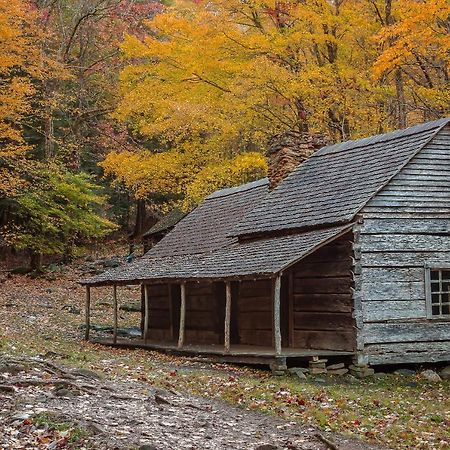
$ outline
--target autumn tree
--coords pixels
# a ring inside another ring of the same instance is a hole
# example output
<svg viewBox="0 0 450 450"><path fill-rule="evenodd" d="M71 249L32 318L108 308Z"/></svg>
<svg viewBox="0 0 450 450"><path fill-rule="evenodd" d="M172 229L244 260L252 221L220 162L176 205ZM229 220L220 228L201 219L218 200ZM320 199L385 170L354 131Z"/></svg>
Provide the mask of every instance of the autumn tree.
<svg viewBox="0 0 450 450"><path fill-rule="evenodd" d="M371 118L373 128L379 127L384 118L381 101L382 91L370 88L368 82L370 53L374 48L369 39L371 30L366 23L367 15L361 2L346 4L323 1L289 2L233 1L179 2L147 23L147 37L128 35L122 47L124 55L129 63L121 73L121 100L115 114L117 119L136 134L147 137L153 145L145 151L135 148L130 153L112 152L101 165L139 198L145 192L175 192L186 207L197 202L214 189L239 182L241 178L227 175L239 172L232 168L245 160L247 172L261 178L265 170L261 155L271 137L286 129L319 131L340 139L366 132Z"/></svg>
<svg viewBox="0 0 450 450"><path fill-rule="evenodd" d="M38 35L38 31L33 21L33 16L22 1L14 0L0 0L0 196L10 196L15 194L22 185L17 169L23 156L29 148L23 136L23 129L24 123L31 113L32 105L30 98L34 95L36 90L33 80L44 79L45 73L42 68L39 49L32 44Z"/></svg>
<svg viewBox="0 0 450 450"><path fill-rule="evenodd" d="M114 152L102 163L106 170L139 196L148 189L170 190L189 197L193 190L190 183L205 195L220 184L207 175L204 179L205 186L200 190L196 177L209 172L209 167L227 166L237 155L251 151L263 151L271 137L285 130L319 132L336 141L382 132L407 125L409 116L414 122L448 113L448 3L444 0L312 0L296 1L254 0L250 1L226 0L200 1L179 1L147 23L147 37L128 35L121 49L128 63L121 76L121 101L114 116L133 131L152 140L154 156L135 148L134 154ZM168 155L157 153L169 149ZM422 116L416 114L421 111L427 112Z"/></svg>
<svg viewBox="0 0 450 450"><path fill-rule="evenodd" d="M424 1L408 0L395 1L385 0L385 3L371 3L382 26L375 37L380 42L380 51L374 65L374 74L379 81L393 89L397 107L398 125L406 126L408 114L420 120L428 120L448 114L450 107L450 81L449 77L450 59L450 3L445 0L428 0Z"/></svg>
<svg viewBox="0 0 450 450"><path fill-rule="evenodd" d="M104 201L97 186L84 174L69 172L61 160L56 159L40 161L30 132L45 110L45 87L47 82L65 76L64 70L59 63L41 52L47 35L39 28L37 12L26 2L20 0L0 1L0 98L1 102L0 111L0 235L1 241L17 249L25 249L30 252L32 263L38 269L42 253L59 253L67 255L78 245L93 237L103 236L114 228L113 224L101 216L101 206Z"/></svg>

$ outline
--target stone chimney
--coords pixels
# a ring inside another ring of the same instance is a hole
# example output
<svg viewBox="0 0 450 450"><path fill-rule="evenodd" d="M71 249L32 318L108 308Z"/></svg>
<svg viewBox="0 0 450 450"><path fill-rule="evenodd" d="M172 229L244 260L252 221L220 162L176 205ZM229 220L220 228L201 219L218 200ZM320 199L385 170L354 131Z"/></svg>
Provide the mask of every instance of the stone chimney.
<svg viewBox="0 0 450 450"><path fill-rule="evenodd" d="M326 139L321 135L312 135L307 132L301 132L289 130L271 139L266 155L268 159L268 166L269 190L273 189L290 173L301 163L307 159L318 149L327 144Z"/></svg>

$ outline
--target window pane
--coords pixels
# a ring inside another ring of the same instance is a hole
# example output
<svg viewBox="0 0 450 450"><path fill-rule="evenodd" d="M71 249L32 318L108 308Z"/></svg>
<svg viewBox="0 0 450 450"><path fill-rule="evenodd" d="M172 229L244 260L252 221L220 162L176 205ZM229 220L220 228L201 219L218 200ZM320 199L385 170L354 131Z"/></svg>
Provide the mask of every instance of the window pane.
<svg viewBox="0 0 450 450"><path fill-rule="evenodd" d="M442 273L442 279L445 280L450 281L450 270L443 270Z"/></svg>
<svg viewBox="0 0 450 450"><path fill-rule="evenodd" d="M450 282L442 282L442 292L450 292Z"/></svg>
<svg viewBox="0 0 450 450"><path fill-rule="evenodd" d="M439 270L431 270L430 272L431 280L439 280Z"/></svg>
<svg viewBox="0 0 450 450"><path fill-rule="evenodd" d="M448 304L444 305L442 305L442 314L445 315L449 315L450 313L450 305Z"/></svg>
<svg viewBox="0 0 450 450"><path fill-rule="evenodd" d="M440 302L440 294L432 294L432 303L435 304L439 304Z"/></svg>
<svg viewBox="0 0 450 450"><path fill-rule="evenodd" d="M432 306L432 314L433 316L438 315L440 315L439 305L435 305L437 306Z"/></svg>
<svg viewBox="0 0 450 450"><path fill-rule="evenodd" d="M448 293L445 293L441 294L441 302L446 303L444 302L449 302L450 300L450 293L446 292Z"/></svg>
<svg viewBox="0 0 450 450"><path fill-rule="evenodd" d="M431 291L434 292L439 292L440 290L440 283L438 282L432 282L431 285Z"/></svg>

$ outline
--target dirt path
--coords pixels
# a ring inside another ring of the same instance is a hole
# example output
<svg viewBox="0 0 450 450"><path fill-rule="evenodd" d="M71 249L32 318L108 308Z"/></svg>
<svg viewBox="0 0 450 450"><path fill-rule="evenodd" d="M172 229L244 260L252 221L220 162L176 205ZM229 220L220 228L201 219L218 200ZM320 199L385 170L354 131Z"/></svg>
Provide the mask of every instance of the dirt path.
<svg viewBox="0 0 450 450"><path fill-rule="evenodd" d="M36 359L4 359L0 366L0 449L57 449L68 448L121 449L137 449L145 445L145 449L270 449L326 450L332 448L334 442L337 448L344 450L370 449L367 445L334 436L325 437L331 442L325 443L317 434L317 430L311 427L302 427L295 423L281 420L271 416L246 411L218 402L153 387L146 383L131 381L115 381L103 380L93 372L81 369L69 370L48 361Z"/></svg>

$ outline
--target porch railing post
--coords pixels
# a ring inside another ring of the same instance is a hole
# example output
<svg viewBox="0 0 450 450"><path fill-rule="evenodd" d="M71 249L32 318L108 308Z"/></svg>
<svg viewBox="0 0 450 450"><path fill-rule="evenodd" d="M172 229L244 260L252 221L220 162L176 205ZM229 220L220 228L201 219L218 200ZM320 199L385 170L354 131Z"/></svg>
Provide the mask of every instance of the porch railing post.
<svg viewBox="0 0 450 450"><path fill-rule="evenodd" d="M89 342L90 334L90 321L91 301L90 286L86 285L86 289L85 308L85 340Z"/></svg>
<svg viewBox="0 0 450 450"><path fill-rule="evenodd" d="M113 310L114 316L113 335L113 343L116 344L117 342L117 338L118 318L118 310L117 291L117 287L114 283L113 288Z"/></svg>
<svg viewBox="0 0 450 450"><path fill-rule="evenodd" d="M181 289L181 295L180 316L179 335L178 344L178 348L182 348L184 344L185 334L185 323L186 301L186 287L185 283L182 283L180 287Z"/></svg>
<svg viewBox="0 0 450 450"><path fill-rule="evenodd" d="M231 283L227 281L225 285L226 287L226 300L225 317L224 340L224 344L225 352L228 353L230 352L230 339L231 317L231 302L232 298L231 289Z"/></svg>
<svg viewBox="0 0 450 450"><path fill-rule="evenodd" d="M281 347L281 339L280 316L280 308L281 286L281 275L279 275L275 278L274 295L274 310L273 308L274 314L274 318L273 322L274 324L274 335L275 351L276 355L281 355L282 348Z"/></svg>
<svg viewBox="0 0 450 450"><path fill-rule="evenodd" d="M144 334L143 332L144 343L147 342L148 338L149 326L149 317L150 305L148 291L148 285L144 284L143 283L144 295Z"/></svg>

